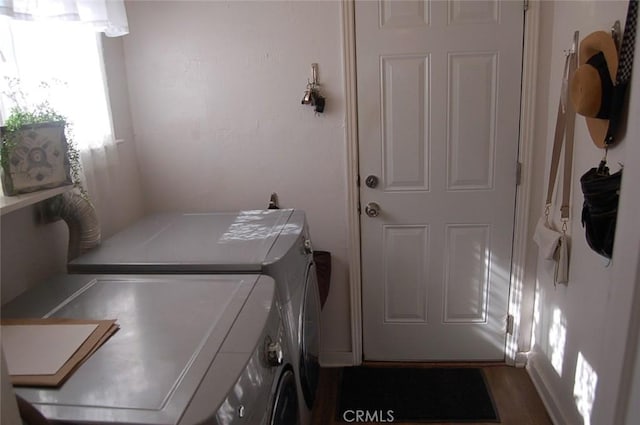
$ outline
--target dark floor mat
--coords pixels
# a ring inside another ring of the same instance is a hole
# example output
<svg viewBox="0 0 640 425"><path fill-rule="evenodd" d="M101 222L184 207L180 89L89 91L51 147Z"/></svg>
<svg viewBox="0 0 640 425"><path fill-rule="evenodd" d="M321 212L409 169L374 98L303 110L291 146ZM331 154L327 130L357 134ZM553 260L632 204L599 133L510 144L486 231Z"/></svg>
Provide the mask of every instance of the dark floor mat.
<svg viewBox="0 0 640 425"><path fill-rule="evenodd" d="M366 422L373 423L396 422L498 422L498 415L486 384L482 370L477 368L411 368L351 367L343 370L337 405L337 420L343 422Z"/></svg>

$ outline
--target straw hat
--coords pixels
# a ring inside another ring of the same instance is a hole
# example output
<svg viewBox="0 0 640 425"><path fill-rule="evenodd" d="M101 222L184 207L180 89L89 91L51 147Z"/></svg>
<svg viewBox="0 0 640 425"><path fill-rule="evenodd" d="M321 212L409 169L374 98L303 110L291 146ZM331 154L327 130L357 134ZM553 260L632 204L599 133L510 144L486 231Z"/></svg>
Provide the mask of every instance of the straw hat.
<svg viewBox="0 0 640 425"><path fill-rule="evenodd" d="M618 67L618 53L612 36L604 31L597 31L584 38L580 44L579 53L579 66L575 72L570 84L570 94L572 103L577 113L585 117L589 132L596 146L605 148L605 138L609 125L610 111L614 90L615 80Z"/></svg>

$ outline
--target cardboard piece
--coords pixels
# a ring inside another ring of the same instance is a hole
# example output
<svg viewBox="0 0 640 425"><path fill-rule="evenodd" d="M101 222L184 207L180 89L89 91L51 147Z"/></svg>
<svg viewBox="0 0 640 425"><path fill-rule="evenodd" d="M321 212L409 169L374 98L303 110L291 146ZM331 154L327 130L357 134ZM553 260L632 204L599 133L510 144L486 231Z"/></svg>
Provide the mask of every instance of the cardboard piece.
<svg viewBox="0 0 640 425"><path fill-rule="evenodd" d="M44 319L2 319L1 326L23 326L34 325L34 326L67 324L78 325L94 325L95 329L86 338L57 371L53 374L33 374L9 375L14 386L38 386L55 387L59 386L90 356L112 335L116 332L119 328L115 320L86 320L55 318L48 318Z"/></svg>
<svg viewBox="0 0 640 425"><path fill-rule="evenodd" d="M78 349L97 327L97 324L26 324L24 325L2 325L2 337L5 348L10 375L54 375Z"/></svg>

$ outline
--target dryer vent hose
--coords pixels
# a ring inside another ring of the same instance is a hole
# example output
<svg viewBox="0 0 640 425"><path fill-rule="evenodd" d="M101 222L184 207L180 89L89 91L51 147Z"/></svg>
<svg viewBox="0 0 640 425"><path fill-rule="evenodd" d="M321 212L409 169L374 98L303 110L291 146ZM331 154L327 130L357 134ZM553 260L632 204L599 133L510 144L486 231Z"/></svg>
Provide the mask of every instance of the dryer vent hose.
<svg viewBox="0 0 640 425"><path fill-rule="evenodd" d="M99 245L101 240L101 229L95 209L92 203L82 195L73 191L69 191L53 198L48 202L47 209L48 218L53 219L62 218L66 223L69 229L68 262L83 254L89 250Z"/></svg>

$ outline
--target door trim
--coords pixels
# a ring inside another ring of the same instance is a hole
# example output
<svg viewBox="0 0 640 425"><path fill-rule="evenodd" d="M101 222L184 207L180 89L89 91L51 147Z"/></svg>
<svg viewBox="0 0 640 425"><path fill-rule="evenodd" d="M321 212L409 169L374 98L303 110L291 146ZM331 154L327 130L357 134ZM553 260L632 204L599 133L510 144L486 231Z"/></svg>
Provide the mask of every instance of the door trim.
<svg viewBox="0 0 640 425"><path fill-rule="evenodd" d="M362 346L362 314L361 249L360 226L360 205L358 178L359 174L358 139L357 102L355 32L355 0L341 1L342 11L343 69L345 85L345 134L347 145L347 186L348 220L347 226L348 238L351 332L351 350L353 358L353 365L360 365L363 359Z"/></svg>
<svg viewBox="0 0 640 425"><path fill-rule="evenodd" d="M522 164L522 174L521 183L516 192L516 200L513 247L509 302L509 314L514 316L513 334L507 335L505 350L505 362L510 365L525 366L531 338L532 315L534 299L535 279L530 279L525 268L527 255L531 244L528 237L529 216L532 191L532 172L536 93L539 23L539 0L530 0L525 15L521 109L521 127L519 141L519 160ZM355 17L355 0L342 1L342 19L343 69L345 84L345 134L347 145L347 163L348 239L352 353L354 365L359 365L363 362L362 318L361 246L358 175L359 171L358 142L356 62Z"/></svg>
<svg viewBox="0 0 640 425"><path fill-rule="evenodd" d="M528 7L525 13L523 55L520 132L518 160L522 165L521 184L517 187L512 256L512 265L509 300L509 314L514 316L513 334L507 334L505 350L505 362L510 365L524 367L527 361L527 354L530 348L536 280L526 268L527 256L532 243L528 230L530 220L531 200L533 189L533 156L537 75L540 3L536 0L528 2ZM534 214L541 213L538 208L534 208Z"/></svg>

